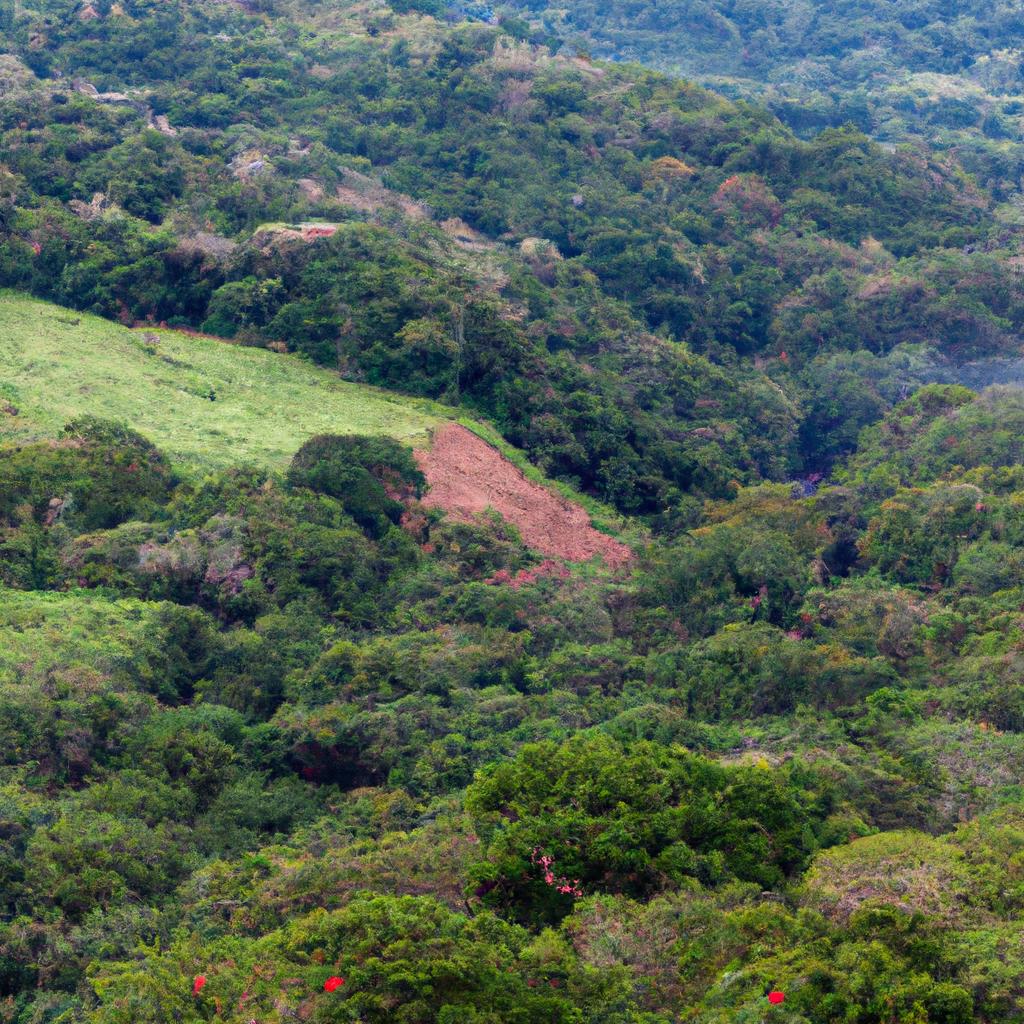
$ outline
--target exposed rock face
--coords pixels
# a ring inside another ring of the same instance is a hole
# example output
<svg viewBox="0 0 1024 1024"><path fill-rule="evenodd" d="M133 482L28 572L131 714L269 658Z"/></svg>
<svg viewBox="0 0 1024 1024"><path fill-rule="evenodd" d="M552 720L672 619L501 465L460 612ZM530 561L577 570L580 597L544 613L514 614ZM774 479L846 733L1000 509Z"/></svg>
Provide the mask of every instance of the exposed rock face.
<svg viewBox="0 0 1024 1024"><path fill-rule="evenodd" d="M611 566L623 565L632 556L629 547L591 527L588 513L583 508L529 480L495 448L462 426L451 423L437 431L430 449L417 452L417 460L430 488L423 501L426 506L443 508L449 515L468 521L491 507L517 527L525 543L545 555L570 561L587 561L599 555Z"/></svg>
<svg viewBox="0 0 1024 1024"><path fill-rule="evenodd" d="M321 184L314 179L308 178L301 178L296 183L302 192L304 197L311 202L320 202L324 197L325 193Z"/></svg>
<svg viewBox="0 0 1024 1024"><path fill-rule="evenodd" d="M238 248L238 243L226 237L206 232L199 232L181 240L178 247L182 252L199 253L216 261L227 259Z"/></svg>
<svg viewBox="0 0 1024 1024"><path fill-rule="evenodd" d="M167 115L156 115L152 121L152 127L163 134L173 137L177 135L179 131L170 124Z"/></svg>
<svg viewBox="0 0 1024 1024"><path fill-rule="evenodd" d="M81 220L90 221L100 218L104 214L118 209L114 203L110 201L104 193L96 192L89 203L75 199L69 201L68 206Z"/></svg>

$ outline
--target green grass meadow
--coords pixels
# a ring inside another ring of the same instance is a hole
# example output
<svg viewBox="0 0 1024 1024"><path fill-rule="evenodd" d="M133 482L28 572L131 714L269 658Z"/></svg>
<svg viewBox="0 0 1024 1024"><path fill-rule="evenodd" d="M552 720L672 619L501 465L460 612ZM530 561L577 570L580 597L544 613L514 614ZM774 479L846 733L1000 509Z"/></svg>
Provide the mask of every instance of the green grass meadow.
<svg viewBox="0 0 1024 1024"><path fill-rule="evenodd" d="M0 442L54 438L68 421L85 414L123 421L149 438L185 469L202 472L244 463L281 468L308 437L324 432L387 435L415 446L426 442L430 429L455 413L427 401L402 398L377 389L341 380L337 375L288 356L166 330L154 331L160 342L148 343L143 332L7 291L0 291Z"/></svg>

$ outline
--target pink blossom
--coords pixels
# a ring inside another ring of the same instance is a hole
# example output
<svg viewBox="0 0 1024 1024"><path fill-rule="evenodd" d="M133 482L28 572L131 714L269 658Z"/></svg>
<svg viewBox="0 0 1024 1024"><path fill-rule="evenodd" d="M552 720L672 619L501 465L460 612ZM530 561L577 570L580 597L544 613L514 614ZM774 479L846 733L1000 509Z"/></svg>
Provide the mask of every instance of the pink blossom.
<svg viewBox="0 0 1024 1024"><path fill-rule="evenodd" d="M543 879L546 884L562 894L579 897L583 895L579 879L572 880L562 877L557 877L551 869L554 863L554 857L549 855L541 854L539 848L534 848L531 854L531 863L541 866L543 873Z"/></svg>

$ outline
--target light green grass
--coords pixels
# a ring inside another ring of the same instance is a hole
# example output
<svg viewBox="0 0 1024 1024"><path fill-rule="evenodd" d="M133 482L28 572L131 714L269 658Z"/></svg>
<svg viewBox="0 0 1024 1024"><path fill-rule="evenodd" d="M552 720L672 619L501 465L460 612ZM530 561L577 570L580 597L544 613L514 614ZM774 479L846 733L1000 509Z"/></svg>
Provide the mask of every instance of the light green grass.
<svg viewBox="0 0 1024 1024"><path fill-rule="evenodd" d="M119 676L136 681L158 670L161 662L161 636L160 614L165 605L128 599L112 599L99 592L47 593L13 591L0 587L0 695L9 685L40 684L55 671L70 676L83 670L90 670L105 678Z"/></svg>
<svg viewBox="0 0 1024 1024"><path fill-rule="evenodd" d="M432 427L456 414L442 406L341 380L337 375L292 357L160 329L158 345L148 345L142 332L7 291L0 291L0 441L55 438L65 423L84 414L122 421L144 434L184 469L207 471L244 463L281 468L308 437L324 432L386 435L416 446L426 442ZM18 408L17 416L2 411L6 404Z"/></svg>

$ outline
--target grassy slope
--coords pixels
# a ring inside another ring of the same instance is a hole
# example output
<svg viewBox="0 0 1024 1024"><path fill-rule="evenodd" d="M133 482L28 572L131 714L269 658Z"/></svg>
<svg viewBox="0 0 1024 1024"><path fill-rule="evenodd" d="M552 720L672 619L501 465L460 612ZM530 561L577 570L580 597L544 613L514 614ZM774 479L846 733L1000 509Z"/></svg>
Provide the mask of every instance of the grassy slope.
<svg viewBox="0 0 1024 1024"><path fill-rule="evenodd" d="M321 432L383 434L416 446L427 445L430 431L443 420L456 419L495 446L530 478L585 506L598 529L623 538L629 531L625 520L604 504L549 480L490 426L442 405L349 382L297 358L167 330L158 330L159 345L149 345L143 332L9 291L0 290L0 442L54 438L69 420L85 414L123 421L146 436L185 469L201 472L246 463L281 469L307 437ZM17 416L4 411L7 405L17 409Z"/></svg>
<svg viewBox="0 0 1024 1024"><path fill-rule="evenodd" d="M433 403L395 396L376 389L340 380L336 375L291 357L168 331L158 331L159 346L148 346L142 333L93 316L73 312L11 292L0 292L0 441L54 437L68 420L86 414L124 421L145 435L184 467L203 471L247 462L280 467L308 437L321 432L385 434L407 443L424 443L432 426L455 414ZM17 416L2 411L7 404L18 408Z"/></svg>

